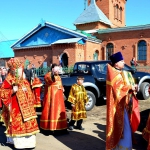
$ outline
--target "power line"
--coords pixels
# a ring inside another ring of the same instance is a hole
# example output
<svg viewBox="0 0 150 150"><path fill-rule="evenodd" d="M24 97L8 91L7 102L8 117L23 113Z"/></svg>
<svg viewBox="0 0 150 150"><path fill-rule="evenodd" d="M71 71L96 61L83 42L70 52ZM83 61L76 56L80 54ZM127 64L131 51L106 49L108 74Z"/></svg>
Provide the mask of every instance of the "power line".
<svg viewBox="0 0 150 150"><path fill-rule="evenodd" d="M0 37L0 42L7 41L7 43L9 46L13 43L9 42L11 41L7 39L5 35L4 37L4 35L0 30L0 34L2 37L3 38Z"/></svg>
<svg viewBox="0 0 150 150"><path fill-rule="evenodd" d="M2 37L6 40L8 40L1 31L0 30L0 35L2 35ZM3 40L4 42L3 38L2 40L0 39L1 42Z"/></svg>

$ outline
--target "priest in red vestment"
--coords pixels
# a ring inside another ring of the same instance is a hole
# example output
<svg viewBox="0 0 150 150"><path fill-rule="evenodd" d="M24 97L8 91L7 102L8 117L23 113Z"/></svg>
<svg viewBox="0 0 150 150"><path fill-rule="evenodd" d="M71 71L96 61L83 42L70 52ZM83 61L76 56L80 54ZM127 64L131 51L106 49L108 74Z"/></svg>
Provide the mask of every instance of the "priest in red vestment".
<svg viewBox="0 0 150 150"><path fill-rule="evenodd" d="M1 115L2 109L2 101L0 97L0 123L3 122L2 119ZM0 94L1 92L1 81L0 83Z"/></svg>
<svg viewBox="0 0 150 150"><path fill-rule="evenodd" d="M28 148L32 148L36 146L36 135L39 131L38 125L36 120L37 116L34 107L34 102L32 90L31 90L29 82L25 79L25 75L23 71L23 67L19 60L16 58L11 58L8 62L8 66L10 70L10 71L3 83L1 89L1 98L3 103L2 118L6 127L6 131L5 131L7 138L7 143L14 144L14 147L18 149Z"/></svg>
<svg viewBox="0 0 150 150"><path fill-rule="evenodd" d="M59 132L60 133L67 133L67 119L65 107L63 93L64 88L63 88L61 79L58 73L59 73L59 67L57 66L53 67L55 65L52 65L52 71L47 73L44 78L45 80L45 93L44 97L42 114L40 120L40 128L48 132L49 131L53 132L54 134Z"/></svg>
<svg viewBox="0 0 150 150"><path fill-rule="evenodd" d="M132 133L131 124L129 116L130 116L128 110L130 104L130 100L128 99L128 95L130 91L135 91L138 85L126 84L122 69L124 68L124 62L125 64L122 54L119 52L110 56L111 64L112 65L108 64L107 71L106 89L107 103L107 117L106 122L107 120L106 127L106 150L114 150L125 149L132 150Z"/></svg>
<svg viewBox="0 0 150 150"><path fill-rule="evenodd" d="M41 88L43 85L39 78L35 75L35 78L33 80L31 85L33 94L35 98L33 99L35 99L34 103L34 107L41 107L41 97L40 99Z"/></svg>
<svg viewBox="0 0 150 150"><path fill-rule="evenodd" d="M0 98L0 110L2 107L2 100ZM0 85L0 94L1 92L1 83Z"/></svg>

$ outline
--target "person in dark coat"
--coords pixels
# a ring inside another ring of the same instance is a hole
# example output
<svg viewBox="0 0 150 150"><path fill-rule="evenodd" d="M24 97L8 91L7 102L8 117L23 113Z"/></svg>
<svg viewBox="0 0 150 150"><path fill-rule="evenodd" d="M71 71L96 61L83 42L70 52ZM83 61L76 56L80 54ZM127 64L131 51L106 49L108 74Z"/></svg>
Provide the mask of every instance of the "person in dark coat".
<svg viewBox="0 0 150 150"><path fill-rule="evenodd" d="M5 80L7 73L6 69L3 67L1 69L1 74L2 82Z"/></svg>
<svg viewBox="0 0 150 150"><path fill-rule="evenodd" d="M31 73L31 80L33 81L35 77L36 73L36 69L34 64L32 64Z"/></svg>
<svg viewBox="0 0 150 150"><path fill-rule="evenodd" d="M31 82L32 72L30 68L29 69L29 65L28 64L24 70L24 72L26 76L26 78L29 82L30 84Z"/></svg>
<svg viewBox="0 0 150 150"><path fill-rule="evenodd" d="M137 65L138 67L139 65L136 60L134 56L130 62L131 67L134 69L136 69Z"/></svg>

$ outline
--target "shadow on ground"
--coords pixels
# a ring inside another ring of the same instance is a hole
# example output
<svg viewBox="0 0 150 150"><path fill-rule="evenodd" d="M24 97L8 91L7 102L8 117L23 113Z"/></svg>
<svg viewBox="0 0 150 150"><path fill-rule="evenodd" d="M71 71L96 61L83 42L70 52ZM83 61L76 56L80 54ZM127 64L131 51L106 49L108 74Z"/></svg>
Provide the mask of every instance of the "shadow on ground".
<svg viewBox="0 0 150 150"><path fill-rule="evenodd" d="M102 140L104 139L100 139L93 136L89 135L85 133L87 131L83 131L83 133L79 132L78 132L74 130L75 131L71 131L70 130L69 135L63 136L56 136L54 137L69 148L73 150L105 150L105 141Z"/></svg>
<svg viewBox="0 0 150 150"><path fill-rule="evenodd" d="M98 129L99 130L95 130L92 132L96 133L97 133L97 134L104 142L106 139L106 125L98 124L99 123L94 123L94 125L96 125Z"/></svg>
<svg viewBox="0 0 150 150"><path fill-rule="evenodd" d="M146 123L149 115L150 110L148 108L147 110L141 111L140 113L140 117L141 121L140 119L140 124L138 128L138 131L142 132L145 127L146 127Z"/></svg>
<svg viewBox="0 0 150 150"><path fill-rule="evenodd" d="M137 144L133 144L133 147L131 147L135 150L146 150L147 148L147 142L143 139L142 135L136 132L135 134L134 132L134 136L137 142ZM94 131L93 132L97 133L99 137L105 141L106 137L105 135L107 134L103 132L107 131L106 130L106 126L104 125L100 125L102 124L95 123L96 127L97 125L98 130Z"/></svg>
<svg viewBox="0 0 150 150"><path fill-rule="evenodd" d="M6 128L5 127L1 122L0 125L0 144L2 147L5 146L9 147L13 150L16 150L13 145L9 144L6 143L6 139L7 141L4 131L5 133Z"/></svg>
<svg viewBox="0 0 150 150"><path fill-rule="evenodd" d="M98 129L91 131L97 134L97 137L87 134L86 133L86 129L85 131L77 132L80 130L77 130L69 131L69 134L57 136L54 136L56 139L65 145L69 148L75 150L96 150L100 149L101 150L105 150L105 142L106 136L105 132L106 130L106 126L98 123L94 123L95 127L96 125ZM137 144L133 145L133 149L138 150L146 150L147 144L147 143L142 137L141 133L143 130L145 128L149 113L149 109L145 110L140 112L141 119L140 124L138 130L139 132L134 133L135 137L136 141L137 139ZM1 123L0 125L0 145L9 147L13 150L17 150L12 146L14 145L6 144L6 137L4 133L5 129L5 128ZM106 101L99 99L100 101L99 105L106 105ZM38 123L39 125L40 123L40 114L39 114L37 119ZM41 113L41 108L39 108L38 107L37 112Z"/></svg>

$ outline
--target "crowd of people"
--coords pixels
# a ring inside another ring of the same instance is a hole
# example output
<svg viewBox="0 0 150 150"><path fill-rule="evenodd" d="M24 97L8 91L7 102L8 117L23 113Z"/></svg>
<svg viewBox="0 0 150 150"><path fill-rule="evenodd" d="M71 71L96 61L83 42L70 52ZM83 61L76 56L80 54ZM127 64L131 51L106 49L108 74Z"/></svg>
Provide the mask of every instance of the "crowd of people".
<svg viewBox="0 0 150 150"><path fill-rule="evenodd" d="M68 134L68 122L64 100L64 93L63 95L64 90L61 79L59 75L60 69L59 65L55 64L52 64L51 69L44 77L45 83L45 87L44 98L41 102L40 96L40 92L42 85L43 85L39 79L36 74L36 70L34 65L32 65L31 70L28 64L25 69L22 63L16 58L11 58L8 62L9 72L6 77L1 86L0 93L0 102L2 110L1 113L1 117L6 129L5 133L7 138L7 143L13 144L16 149L33 148L36 146L36 133L40 132L40 131L44 134ZM69 98L72 105L72 118L70 122L70 126L74 126L75 121L77 121L77 126L79 130L85 130L82 126L82 122L86 117L85 105L88 100L87 96L86 91L82 84L84 79L83 77L78 77L76 85L73 85L73 89L76 91L76 95L79 91L79 97L77 97L70 92ZM42 111L39 124L37 123L37 119L36 108L42 106Z"/></svg>
<svg viewBox="0 0 150 150"><path fill-rule="evenodd" d="M33 94L30 83L26 79L26 77L24 71L24 67L21 63L17 58L11 58L8 62L7 64L9 68L9 72L6 77L1 86L0 100L2 101L3 106L1 116L4 123L6 127L6 132L5 132L7 139L7 143L13 144L15 148L19 149L26 148L30 148L35 147L36 143L36 133L40 132L39 131L39 128L37 122L37 117L34 105L35 101L34 97L33 99Z"/></svg>
<svg viewBox="0 0 150 150"><path fill-rule="evenodd" d="M45 83L45 87L44 98L41 102L40 95L40 91L43 84L37 76L35 67L36 66L32 65L31 70L28 64L25 69L22 63L16 58L11 58L8 62L9 72L5 76L0 89L0 107L2 108L1 115L2 120L6 128L5 132L7 139L7 143L13 144L16 149L32 148L36 147L36 134L40 132L47 135L68 134L68 130L84 130L84 127L82 125L83 119L87 118L85 106L88 101L88 97L85 89L83 85L84 80L84 76L78 76L76 82L71 87L68 99L67 101L70 103L72 108L71 113L71 118L68 122L64 100L64 88L62 84L61 78L59 75L60 66L56 64L52 64L51 69L44 77ZM125 149L132 150L132 144L136 142L134 137L134 133L137 129L139 125L140 121L140 115L138 103L138 99L136 98L137 86L134 82L134 80L131 73L123 70L125 63L121 51L110 56L111 63L107 65L106 95L107 99L106 134L106 150L118 150ZM149 116L146 126L143 131L142 135L144 139L148 141L148 145L147 149L150 150L150 118ZM36 108L42 106L42 111L39 124L38 125L37 119Z"/></svg>

